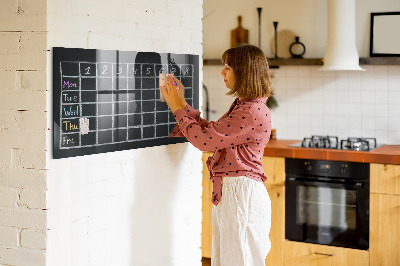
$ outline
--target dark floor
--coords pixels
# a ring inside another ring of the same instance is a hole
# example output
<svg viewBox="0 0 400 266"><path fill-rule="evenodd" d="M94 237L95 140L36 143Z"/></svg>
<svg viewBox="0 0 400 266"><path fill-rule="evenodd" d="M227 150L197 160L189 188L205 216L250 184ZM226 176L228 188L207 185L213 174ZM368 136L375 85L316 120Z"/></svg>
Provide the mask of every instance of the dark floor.
<svg viewBox="0 0 400 266"><path fill-rule="evenodd" d="M204 258L203 256L202 261L202 266L211 266L211 259L209 258Z"/></svg>

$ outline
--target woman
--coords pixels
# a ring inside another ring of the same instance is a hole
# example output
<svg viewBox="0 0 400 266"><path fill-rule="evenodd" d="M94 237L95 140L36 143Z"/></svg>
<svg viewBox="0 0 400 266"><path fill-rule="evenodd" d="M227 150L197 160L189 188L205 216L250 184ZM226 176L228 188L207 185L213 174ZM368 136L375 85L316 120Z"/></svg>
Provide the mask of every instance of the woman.
<svg viewBox="0 0 400 266"><path fill-rule="evenodd" d="M225 65L221 72L225 85L229 90L227 95L232 95L237 97L227 112L217 122L208 122L200 117L200 111L194 109L185 102L184 95L184 88L178 79L169 76L165 86L161 88L167 103L178 123L170 136L185 136L194 146L203 151L214 151L214 155L208 159L207 164L213 184L213 193L212 197L213 207L213 238L212 265L232 266L237 265L265 265L265 259L270 249L269 235L271 219L271 203L266 189L263 183L266 179L261 162L264 149L269 140L271 127L270 111L266 105L266 99L272 94L268 64L266 58L260 49L251 45L244 45L226 50L222 56L222 61Z"/></svg>

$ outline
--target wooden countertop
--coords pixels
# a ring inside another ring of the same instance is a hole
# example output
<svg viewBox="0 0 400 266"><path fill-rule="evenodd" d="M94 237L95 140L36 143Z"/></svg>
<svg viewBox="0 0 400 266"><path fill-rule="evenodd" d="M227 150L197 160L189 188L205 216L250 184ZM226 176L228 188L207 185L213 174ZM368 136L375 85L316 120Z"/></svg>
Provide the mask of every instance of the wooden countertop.
<svg viewBox="0 0 400 266"><path fill-rule="evenodd" d="M400 164L400 145L385 145L378 147L378 148L368 152L364 151L338 150L311 148L290 147L289 145L302 141L300 140L270 140L264 151L264 156L271 156L291 158L311 159L322 160L347 161L358 162L392 164Z"/></svg>

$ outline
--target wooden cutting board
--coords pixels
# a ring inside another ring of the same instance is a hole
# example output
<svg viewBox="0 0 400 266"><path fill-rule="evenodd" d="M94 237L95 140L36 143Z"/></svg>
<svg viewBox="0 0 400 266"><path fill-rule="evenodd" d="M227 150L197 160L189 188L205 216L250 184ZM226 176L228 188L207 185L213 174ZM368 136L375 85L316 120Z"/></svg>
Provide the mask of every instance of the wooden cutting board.
<svg viewBox="0 0 400 266"><path fill-rule="evenodd" d="M238 27L236 28L237 29L231 30L231 48L235 47L239 44L241 44L248 43L249 37L249 32L248 30L243 28L241 24L242 18L241 16L238 16Z"/></svg>

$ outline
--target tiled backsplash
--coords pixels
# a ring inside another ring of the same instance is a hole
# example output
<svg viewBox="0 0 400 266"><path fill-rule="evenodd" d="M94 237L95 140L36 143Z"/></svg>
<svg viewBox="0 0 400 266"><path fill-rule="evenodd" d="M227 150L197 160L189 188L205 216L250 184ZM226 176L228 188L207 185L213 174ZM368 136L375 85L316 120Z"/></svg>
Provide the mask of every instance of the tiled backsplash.
<svg viewBox="0 0 400 266"><path fill-rule="evenodd" d="M272 110L272 127L277 129L277 138L288 139L299 139L313 135L334 135L340 138L355 137L376 137L379 144L400 144L400 66L374 65L364 65L365 71L338 71L328 72L320 71L318 66L282 66L278 69L270 69L273 76L273 86L278 107ZM218 111L210 116L210 120L216 120L226 111L233 99L224 95L226 91L221 75L219 77L219 68L205 66L204 71L204 84L210 89L210 109Z"/></svg>

